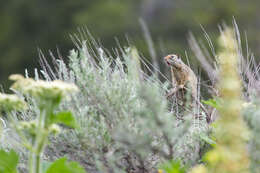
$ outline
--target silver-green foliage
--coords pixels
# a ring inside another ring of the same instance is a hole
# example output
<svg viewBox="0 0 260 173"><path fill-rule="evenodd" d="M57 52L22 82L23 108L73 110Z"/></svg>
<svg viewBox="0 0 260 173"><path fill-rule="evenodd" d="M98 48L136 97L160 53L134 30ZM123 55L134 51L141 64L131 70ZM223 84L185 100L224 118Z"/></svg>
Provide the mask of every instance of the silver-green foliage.
<svg viewBox="0 0 260 173"><path fill-rule="evenodd" d="M260 121L260 107L259 109L260 104L259 99L254 97L252 97L252 102L247 105L244 111L244 115L251 133L249 145L249 149L251 165L251 169L252 173L256 173L260 171L260 140L259 136L260 132L260 125L259 127Z"/></svg>
<svg viewBox="0 0 260 173"><path fill-rule="evenodd" d="M42 69L40 75L36 69L35 74L36 81L41 75L48 81L57 79L76 84L80 90L77 94L72 96L70 100L62 102L59 108L61 111L68 110L72 112L79 126L75 129L65 128L57 137L51 137L50 142L43 156L43 160L55 160L65 155L72 160L78 161L85 167L88 172L94 172L98 171L105 172L109 170L113 172L150 172L157 169L158 163L168 160L179 160L183 164L196 164L201 157L201 149L203 142L202 138L206 136L208 129L203 112L199 118L194 118L195 113L200 114L196 111L186 112L183 120L177 120L174 114L168 110L168 102L164 96L168 83L162 84L153 74L149 76L141 70L141 59L136 49L132 47L115 49L112 54L99 46L93 41L79 41L76 45L77 49L70 51L67 64L61 59L54 59L53 64L48 64L46 58L42 57L41 61L42 65ZM8 124L3 130L2 138L5 142L0 144L1 148L8 149L13 148L19 152L21 162L20 167L26 169L24 166L27 160L27 154L25 150L19 146L19 138L14 138L15 133L9 130ZM27 121L32 120L39 111L34 100L27 97L29 110L21 113L20 118Z"/></svg>
<svg viewBox="0 0 260 173"><path fill-rule="evenodd" d="M56 60L55 63L56 72L45 64L42 73L48 81L53 78L58 78L66 81L73 82L80 88L80 92L77 96L73 97L71 101L64 103L61 109L70 109L76 117L79 127L78 129L64 132L60 137L53 139L53 143L50 148L46 152L46 157L54 159L64 154L68 154L70 158L81 162L90 171L99 169L104 170L110 169L116 172L124 170L146 171L148 172L156 167L157 163L166 159L178 159L185 163L194 164L200 157L199 153L201 144L199 135L207 132L206 121L195 119L192 113L185 116L186 121L182 122L176 120L175 116L167 110L167 101L164 95L167 84L163 84L153 76L149 77L140 69L140 58L135 48L118 48L114 56L100 47L91 45L94 42L80 42L77 47L79 49L70 51L69 60L67 67L62 60Z"/></svg>

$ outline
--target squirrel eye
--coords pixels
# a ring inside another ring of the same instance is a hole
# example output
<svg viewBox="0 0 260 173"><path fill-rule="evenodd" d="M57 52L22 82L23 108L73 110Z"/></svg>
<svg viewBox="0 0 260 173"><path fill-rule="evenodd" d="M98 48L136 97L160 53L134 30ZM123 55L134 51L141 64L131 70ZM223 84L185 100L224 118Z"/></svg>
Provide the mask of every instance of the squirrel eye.
<svg viewBox="0 0 260 173"><path fill-rule="evenodd" d="M175 59L179 56L175 55L172 55L171 58L173 59Z"/></svg>

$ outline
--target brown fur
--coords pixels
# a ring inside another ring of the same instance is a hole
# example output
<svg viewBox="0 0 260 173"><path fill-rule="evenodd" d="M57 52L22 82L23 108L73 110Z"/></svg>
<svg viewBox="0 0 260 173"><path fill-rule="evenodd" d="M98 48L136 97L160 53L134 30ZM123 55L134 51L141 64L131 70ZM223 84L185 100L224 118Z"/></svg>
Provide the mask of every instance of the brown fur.
<svg viewBox="0 0 260 173"><path fill-rule="evenodd" d="M169 55L164 58L165 62L170 66L171 70L172 82L173 88L174 88L172 92L169 93L168 97L172 96L174 94L179 90L181 89L188 90L186 89L191 89L191 93L192 97L196 99L197 97L197 78L193 71L192 71L190 67L183 63L183 62L177 55L173 54L171 55Z"/></svg>
<svg viewBox="0 0 260 173"><path fill-rule="evenodd" d="M208 123L210 124L213 111L209 114L207 109L200 103L197 92L197 78L195 74L191 69L190 67L183 63L183 62L178 55L172 54L165 57L164 58L165 62L169 65L171 69L171 73L173 89L167 94L167 98L171 97L172 95L176 94L176 96L183 104L180 105L186 104L185 96L188 90L190 89L193 103L195 103L199 105L203 110L206 114L206 118Z"/></svg>

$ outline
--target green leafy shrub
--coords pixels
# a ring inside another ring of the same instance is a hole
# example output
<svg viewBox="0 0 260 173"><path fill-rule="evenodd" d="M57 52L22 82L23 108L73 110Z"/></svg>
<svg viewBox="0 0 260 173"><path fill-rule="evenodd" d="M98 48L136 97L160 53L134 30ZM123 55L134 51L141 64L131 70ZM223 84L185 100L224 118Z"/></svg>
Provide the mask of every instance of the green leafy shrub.
<svg viewBox="0 0 260 173"><path fill-rule="evenodd" d="M201 148L206 142L200 139L203 133L207 136L208 128L205 118L202 113L202 120L194 119L193 111L185 114L187 114L184 122L176 119L173 113L168 112L167 100L164 95L167 88L167 83L163 84L154 76L149 76L141 70L140 66L146 65L135 48L118 48L114 55L101 48L94 40L86 41L81 41L76 38L77 49L70 52L68 66L61 59L55 60L55 68L51 68L44 57L42 57L43 67L42 75L48 80L59 79L75 83L80 89L79 94L72 98L72 100L62 104L61 109L70 109L76 117L79 128L73 131L67 131L59 135L59 137L52 139L52 143L45 153L47 157L52 160L61 157L65 154L70 158L80 162L89 172L97 170L104 171L111 170L115 172L128 171L140 172L141 171L148 172L157 170L157 164L165 160L172 159L180 159L182 165L193 165L201 158Z"/></svg>
<svg viewBox="0 0 260 173"><path fill-rule="evenodd" d="M217 65L213 68L212 64L201 57L203 51L196 47L198 58L205 70L209 72L210 86L206 88L214 99L209 99L204 103L219 110L221 114L221 123L213 123L213 127L206 122L206 113L199 109L190 109L184 112L182 121L176 117L177 107L164 98L169 85L168 81L162 82L157 78L154 72L134 47L130 46L126 48L118 47L112 52L108 51L83 32L80 37L72 37L77 50L71 50L66 64L62 58L57 59L53 58L51 65L41 53L42 70L35 70L35 80L40 82L36 85L27 73L25 79L20 76L11 77L18 82L14 85L15 92L18 96L27 102L27 111L11 112L11 115L15 121L22 120L21 125L27 134L25 138L33 139L26 147L30 146L41 132L35 133L34 129L38 127L33 120L37 120L39 113L46 109L46 116L44 129L48 132L61 132L48 138L45 134L43 145L36 154L43 160L42 169L47 172L56 169L63 172L83 172L82 168L74 162L67 162L64 156L71 160L79 162L89 172L181 172L185 172L196 165L193 171L204 173L208 169L226 171L233 157L238 155L245 159L243 164L234 164L236 171L245 165L247 171L248 160L244 138L247 134L241 118L236 121L237 112L233 111L238 108L242 109L241 97L249 102L253 108L247 107L243 112L251 130L255 136L251 138L250 148L251 152L250 157L253 161L251 165L253 172L258 170L259 155L254 151L260 145L257 139L258 129L255 123L259 120L256 98L257 86L251 83L257 83L257 79L251 77L258 71L257 67L250 72L249 60L244 62L238 38L233 40L238 47L230 53L230 44L222 49L224 57L239 56L237 64L233 65L229 72L223 72L221 61L213 62ZM4 116L1 120L3 123L1 140L6 141L0 144L1 148L8 150L12 148L19 154L20 160L19 167L24 173L28 168L26 163L31 163L30 153L22 147L15 144L23 142L23 138L17 136L16 132L10 128L10 119ZM79 88L79 92L74 95L69 94L71 88L62 92L50 91L48 87L44 89L45 95L38 84L55 82L57 80L72 83ZM235 90L229 85L225 85L229 79L228 75L232 75L236 79L234 83L240 86ZM233 126L237 128L242 136L236 136L238 140L230 138ZM226 81L220 85L232 90L219 89L215 86L221 80ZM231 142L238 144L238 148L229 149ZM61 98L68 94L71 98L61 102ZM225 159L215 161L220 154ZM231 153L232 157L225 157L225 153ZM219 115L213 109L211 115ZM223 135L224 128L228 131L227 135ZM50 127L57 124L64 124L61 126ZM51 166L48 162L56 160ZM223 152L223 146L229 152ZM215 59L220 57L213 53ZM247 66L241 65L242 60ZM224 39L229 38L224 33ZM219 97L218 92L224 94ZM212 146L213 150L207 151ZM44 77L44 81L38 79ZM144 72L149 71L150 75ZM57 131L57 127L62 129Z"/></svg>

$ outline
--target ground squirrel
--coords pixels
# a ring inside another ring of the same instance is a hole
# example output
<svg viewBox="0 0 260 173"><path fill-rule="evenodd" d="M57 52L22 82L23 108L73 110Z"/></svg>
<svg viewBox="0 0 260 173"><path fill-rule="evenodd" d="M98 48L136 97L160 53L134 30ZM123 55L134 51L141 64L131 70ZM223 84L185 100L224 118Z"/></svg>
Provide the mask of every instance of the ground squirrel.
<svg viewBox="0 0 260 173"><path fill-rule="evenodd" d="M209 114L207 110L201 103L197 97L198 96L197 91L197 78L195 74L190 67L185 64L184 63L177 54L171 54L165 57L164 56L164 60L169 67L170 65L171 70L171 74L172 80L173 89L167 94L167 98L171 97L172 95L176 94L181 91L181 92L177 98L183 100L181 101L185 100L185 96L188 90L190 92L191 96L191 101L196 104L205 112L207 121L209 123L211 119L211 114Z"/></svg>
<svg viewBox="0 0 260 173"><path fill-rule="evenodd" d="M178 91L181 90L185 90L190 89L192 98L196 99L197 97L197 78L193 71L192 71L190 67L183 63L183 61L177 56L179 55L172 54L165 57L164 58L165 61L167 65L169 65L171 69L171 73L173 89L167 94L168 99L170 97Z"/></svg>

